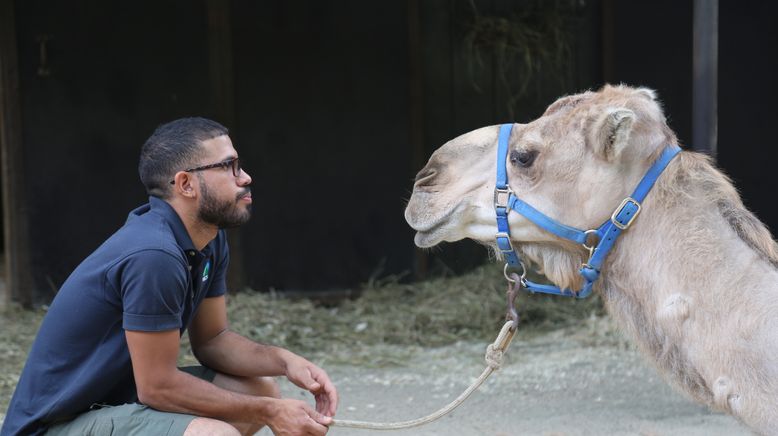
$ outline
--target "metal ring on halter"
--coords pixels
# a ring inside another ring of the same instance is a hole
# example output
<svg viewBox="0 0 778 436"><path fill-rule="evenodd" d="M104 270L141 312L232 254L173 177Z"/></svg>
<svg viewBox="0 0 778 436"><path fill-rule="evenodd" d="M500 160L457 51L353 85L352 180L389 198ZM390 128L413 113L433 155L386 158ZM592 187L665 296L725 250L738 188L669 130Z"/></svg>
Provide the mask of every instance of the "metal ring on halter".
<svg viewBox="0 0 778 436"><path fill-rule="evenodd" d="M519 265L521 268L522 273L521 273L519 278L523 285L525 283L525 279L527 272L526 268L523 263L524 262L519 261ZM508 269L510 265L506 263L503 270L504 276L508 282L513 283L517 282L516 281L508 276Z"/></svg>
<svg viewBox="0 0 778 436"><path fill-rule="evenodd" d="M585 237L585 241L581 245L589 251L590 260L593 255L594 251L596 247L599 242L599 236L598 231L594 229L591 229L584 232ZM587 245L589 241L589 235L595 235L596 239L591 246Z"/></svg>

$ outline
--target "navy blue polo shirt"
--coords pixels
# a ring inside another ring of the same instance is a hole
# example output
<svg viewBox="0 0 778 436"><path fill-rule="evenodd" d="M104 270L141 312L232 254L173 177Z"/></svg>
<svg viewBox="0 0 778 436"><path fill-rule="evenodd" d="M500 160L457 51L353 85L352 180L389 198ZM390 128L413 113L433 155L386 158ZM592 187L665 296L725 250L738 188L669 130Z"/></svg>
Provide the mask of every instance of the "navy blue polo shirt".
<svg viewBox="0 0 778 436"><path fill-rule="evenodd" d="M1 433L7 435L43 433L48 424L70 418L89 409L94 404L118 405L137 401L137 393L124 331L163 331L178 329L183 333L203 299L223 295L226 290L226 271L229 259L225 232L221 231L202 251L197 251L177 213L167 202L151 196L149 203L132 211L125 224L77 267L57 293L43 321L10 404Z"/></svg>

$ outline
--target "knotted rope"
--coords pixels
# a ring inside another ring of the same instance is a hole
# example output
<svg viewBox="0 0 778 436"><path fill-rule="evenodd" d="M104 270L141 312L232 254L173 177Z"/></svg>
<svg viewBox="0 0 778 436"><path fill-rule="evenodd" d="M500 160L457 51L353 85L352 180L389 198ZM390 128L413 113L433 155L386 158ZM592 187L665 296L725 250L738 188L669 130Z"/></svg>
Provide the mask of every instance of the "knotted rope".
<svg viewBox="0 0 778 436"><path fill-rule="evenodd" d="M515 333L516 320L509 320L504 325L494 342L488 345L485 356L487 366L478 378L461 394L449 404L435 412L423 417L412 420L395 422L383 423L337 419L332 422L331 426L379 430L393 430L409 428L419 426L436 420L449 413L461 404L477 389L481 386L492 373L501 367L504 354L511 342Z"/></svg>

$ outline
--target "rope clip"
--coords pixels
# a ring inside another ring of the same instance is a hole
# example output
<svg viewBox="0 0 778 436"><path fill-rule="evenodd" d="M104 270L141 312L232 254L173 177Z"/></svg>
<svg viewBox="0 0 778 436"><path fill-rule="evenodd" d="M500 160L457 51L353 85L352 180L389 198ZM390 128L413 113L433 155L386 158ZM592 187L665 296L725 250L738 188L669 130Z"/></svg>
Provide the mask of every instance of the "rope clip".
<svg viewBox="0 0 778 436"><path fill-rule="evenodd" d="M515 272L510 274L510 277L506 276L508 280L508 285L506 294L507 296L507 306L506 321L512 321L512 324L510 328L511 332L515 332L517 330L519 322L519 317L515 305L515 301L521 289L525 284L524 276L526 272L525 270L520 278Z"/></svg>

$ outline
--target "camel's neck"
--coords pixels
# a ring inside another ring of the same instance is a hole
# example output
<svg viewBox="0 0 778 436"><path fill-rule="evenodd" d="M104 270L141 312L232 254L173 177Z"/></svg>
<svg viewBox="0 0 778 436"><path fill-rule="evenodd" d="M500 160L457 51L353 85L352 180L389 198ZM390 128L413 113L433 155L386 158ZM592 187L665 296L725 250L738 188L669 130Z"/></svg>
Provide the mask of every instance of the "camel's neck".
<svg viewBox="0 0 778 436"><path fill-rule="evenodd" d="M653 355L662 367L684 373L686 388L701 398L707 398L705 369L698 366L677 371L679 363L689 362L681 354L689 349L688 344L713 335L731 335L738 316L744 316L776 301L778 277L775 266L774 244L767 230L744 208L728 180L697 156L681 155L679 161L672 164L643 203L641 214L630 228L621 236L602 271L600 289L609 311L635 338L643 350Z"/></svg>

